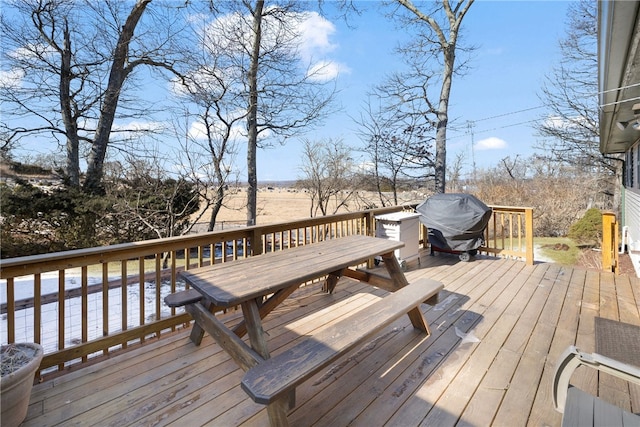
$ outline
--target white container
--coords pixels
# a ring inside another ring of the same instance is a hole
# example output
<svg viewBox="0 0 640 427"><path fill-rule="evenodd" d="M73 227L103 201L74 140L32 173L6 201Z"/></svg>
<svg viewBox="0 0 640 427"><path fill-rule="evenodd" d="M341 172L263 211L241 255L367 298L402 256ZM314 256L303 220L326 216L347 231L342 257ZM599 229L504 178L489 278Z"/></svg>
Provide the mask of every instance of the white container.
<svg viewBox="0 0 640 427"><path fill-rule="evenodd" d="M376 237L405 242L405 246L399 249L395 250L395 255L402 267L406 267L407 263L419 258L419 218L420 214L411 212L395 212L387 214L379 215L375 216L376 222Z"/></svg>

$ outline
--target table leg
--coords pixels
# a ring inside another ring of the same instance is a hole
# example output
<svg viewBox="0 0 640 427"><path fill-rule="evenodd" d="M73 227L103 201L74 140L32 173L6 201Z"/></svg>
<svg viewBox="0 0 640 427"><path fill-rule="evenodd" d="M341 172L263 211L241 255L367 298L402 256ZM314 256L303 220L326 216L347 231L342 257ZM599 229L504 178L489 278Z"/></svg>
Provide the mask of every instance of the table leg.
<svg viewBox="0 0 640 427"><path fill-rule="evenodd" d="M343 269L330 273L328 275L323 286L323 291L332 294L339 280L343 273Z"/></svg>
<svg viewBox="0 0 640 427"><path fill-rule="evenodd" d="M252 348L266 360L270 357L265 333L262 326L261 317L258 301L254 299L245 302L241 304L247 332ZM277 400L268 406L268 412L270 420L272 426L288 426L286 417L287 409L292 409L295 405L295 388L284 397Z"/></svg>
<svg viewBox="0 0 640 427"><path fill-rule="evenodd" d="M393 251L382 255L384 264L396 289L399 289L408 285L409 283ZM415 328L424 332L428 335L430 335L430 331L427 323L419 307L415 307L407 313L410 319L412 324Z"/></svg>
<svg viewBox="0 0 640 427"><path fill-rule="evenodd" d="M399 289L409 284L399 263L393 251L382 255L384 265L386 269L390 276L391 280L394 284L397 289Z"/></svg>
<svg viewBox="0 0 640 427"><path fill-rule="evenodd" d="M252 348L266 360L270 357L265 335L262 325L257 299L253 299L243 302L241 305L246 326L247 331Z"/></svg>
<svg viewBox="0 0 640 427"><path fill-rule="evenodd" d="M261 319L265 318L265 317L292 293L299 287L297 286L291 286L291 287L279 290L265 301L260 301L257 305L259 308L259 315ZM246 320L242 320L233 330L233 332L240 337L243 337L247 332L247 327Z"/></svg>

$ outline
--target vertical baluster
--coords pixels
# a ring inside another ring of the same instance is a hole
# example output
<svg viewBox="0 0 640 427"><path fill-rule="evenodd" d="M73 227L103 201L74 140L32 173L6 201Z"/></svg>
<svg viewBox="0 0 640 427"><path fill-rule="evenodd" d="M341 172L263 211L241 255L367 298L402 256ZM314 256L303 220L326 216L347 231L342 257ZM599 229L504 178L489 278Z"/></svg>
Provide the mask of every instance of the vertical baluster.
<svg viewBox="0 0 640 427"><path fill-rule="evenodd" d="M42 319L42 305L41 296L42 292L41 281L41 274L37 272L34 276L34 302L33 311L34 315L33 319L34 323L34 342L38 343L42 343L41 331Z"/></svg>
<svg viewBox="0 0 640 427"><path fill-rule="evenodd" d="M61 350L65 348L65 280L65 270L59 270L58 287L58 349ZM64 362L58 365L59 370L64 370Z"/></svg>
<svg viewBox="0 0 640 427"><path fill-rule="evenodd" d="M81 318L81 342L85 344L88 340L88 270L87 266L81 266ZM82 362L86 362L88 359L86 355L82 357Z"/></svg>
<svg viewBox="0 0 640 427"><path fill-rule="evenodd" d="M211 243L210 245L209 243L209 249L210 253L209 258L209 264L211 265L215 264L215 244Z"/></svg>
<svg viewBox="0 0 640 427"><path fill-rule="evenodd" d="M127 260L121 260L121 327L122 331L128 330L128 299L127 274L128 276L127 267ZM127 343L125 342L121 344L123 349L127 348Z"/></svg>
<svg viewBox="0 0 640 427"><path fill-rule="evenodd" d="M109 327L109 283L108 262L104 262L102 265L102 322L103 336L108 336L110 328ZM108 355L109 349L107 348L103 350L103 355Z"/></svg>
<svg viewBox="0 0 640 427"><path fill-rule="evenodd" d="M11 277L6 279L7 293L7 329L7 343L15 343L15 299L14 278Z"/></svg>
<svg viewBox="0 0 640 427"><path fill-rule="evenodd" d="M138 266L139 288L139 325L141 326L145 324L145 303L146 299L145 290L145 261L144 257L138 257ZM145 338L143 335L141 338L141 342L144 342Z"/></svg>
<svg viewBox="0 0 640 427"><path fill-rule="evenodd" d="M161 259L162 253L156 253L155 256L155 308L156 314L155 319L160 321L161 317L161 287L162 283L161 273L162 268Z"/></svg>

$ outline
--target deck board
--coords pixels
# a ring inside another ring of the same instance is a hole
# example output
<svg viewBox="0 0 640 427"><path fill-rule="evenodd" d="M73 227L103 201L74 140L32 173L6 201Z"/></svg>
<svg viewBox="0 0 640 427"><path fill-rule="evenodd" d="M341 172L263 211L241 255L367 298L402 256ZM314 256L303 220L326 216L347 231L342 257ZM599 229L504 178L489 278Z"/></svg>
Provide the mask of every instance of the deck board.
<svg viewBox="0 0 640 427"><path fill-rule="evenodd" d="M518 261L483 256L467 264L448 254L424 255L405 274L410 281L424 276L445 283L438 306L421 306L433 332L431 338L415 332L404 315L366 345L342 357L326 371L314 376L297 389L297 407L287 416L292 426L451 425L468 426L559 425L562 416L552 408L551 382L557 358L568 345L575 344L588 353L594 350L594 315L640 325L640 282L637 278L564 267L543 262L530 267ZM195 425L228 426L263 426L268 424L265 407L254 403L238 386L243 373L225 353L206 335L200 348L190 342L187 330L145 342L146 344L34 386L26 426L83 425L119 426L170 425L180 427ZM333 295L321 293L319 284L300 289L265 319L270 351L275 354L292 346L297 340L384 296L386 291L342 277ZM640 407L640 388L579 368L571 382L591 393L597 393L605 400L638 412ZM238 313L231 312L226 320L230 325L238 322ZM462 343L461 333L478 340Z"/></svg>

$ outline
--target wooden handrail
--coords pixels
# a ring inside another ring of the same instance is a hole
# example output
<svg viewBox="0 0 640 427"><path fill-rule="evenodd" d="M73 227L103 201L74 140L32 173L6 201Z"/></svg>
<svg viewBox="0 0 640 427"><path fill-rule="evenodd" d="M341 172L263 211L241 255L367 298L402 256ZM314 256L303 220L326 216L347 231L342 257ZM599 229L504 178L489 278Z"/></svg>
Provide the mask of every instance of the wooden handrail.
<svg viewBox="0 0 640 427"><path fill-rule="evenodd" d="M179 271L221 262L231 262L236 259L355 234L375 235L375 219L377 215L415 208L415 206L397 206L370 210L213 232L0 260L0 277L7 301L0 301L1 320L0 343L31 341L40 342L46 350L41 366L44 373L64 370L73 365L162 335L184 325L189 317L182 310L170 309L162 303L163 296L185 287L177 278ZM485 233L486 245L478 249L480 253L520 258L533 265L533 216L531 208L494 207L492 219ZM426 245L422 226L420 240Z"/></svg>

